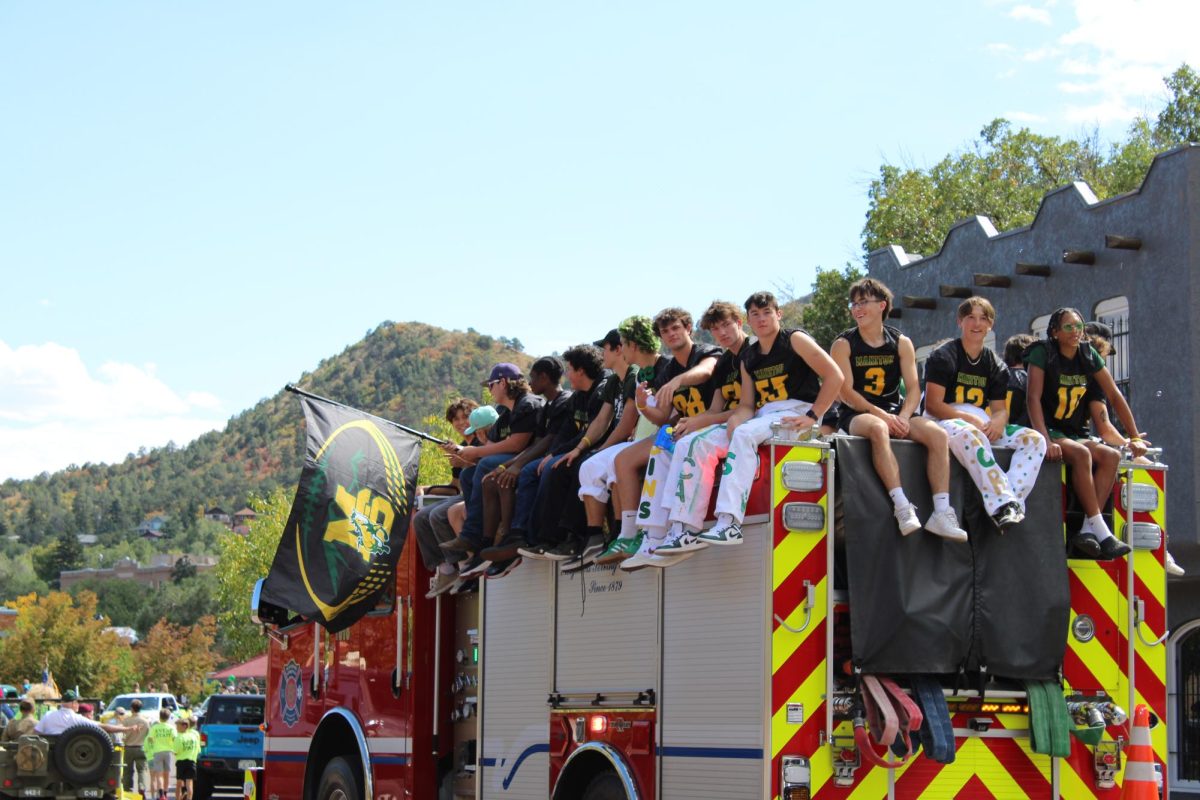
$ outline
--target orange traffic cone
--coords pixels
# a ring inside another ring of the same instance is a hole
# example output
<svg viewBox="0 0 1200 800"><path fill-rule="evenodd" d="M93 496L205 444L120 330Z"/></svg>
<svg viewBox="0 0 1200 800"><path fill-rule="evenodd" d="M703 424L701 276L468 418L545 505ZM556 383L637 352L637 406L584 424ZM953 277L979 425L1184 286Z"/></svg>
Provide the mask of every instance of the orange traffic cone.
<svg viewBox="0 0 1200 800"><path fill-rule="evenodd" d="M1158 800L1158 790L1154 767L1154 758L1149 729L1149 712L1146 705L1140 704L1135 708L1133 727L1129 746L1126 749L1126 762L1121 796L1121 800Z"/></svg>

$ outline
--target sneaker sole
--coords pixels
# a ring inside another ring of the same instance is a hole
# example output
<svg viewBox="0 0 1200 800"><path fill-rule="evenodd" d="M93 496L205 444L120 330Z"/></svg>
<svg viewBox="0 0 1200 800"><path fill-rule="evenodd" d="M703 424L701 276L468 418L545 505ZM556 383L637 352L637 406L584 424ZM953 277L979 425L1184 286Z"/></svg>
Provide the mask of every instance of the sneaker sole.
<svg viewBox="0 0 1200 800"><path fill-rule="evenodd" d="M491 580L505 577L518 567L521 563L522 559L518 558L502 572L495 574L487 574L485 579Z"/></svg>
<svg viewBox="0 0 1200 800"><path fill-rule="evenodd" d="M477 578L486 573L489 568L493 566L493 562L485 560L479 565L468 570L460 572L460 577L468 579Z"/></svg>
<svg viewBox="0 0 1200 800"><path fill-rule="evenodd" d="M968 534L964 531L955 532L949 531L944 531L935 528L925 527L925 531L931 534L950 541L960 542L964 542L968 541Z"/></svg>
<svg viewBox="0 0 1200 800"><path fill-rule="evenodd" d="M692 542L672 547L663 546L654 551L656 555L671 556L679 554L695 552L707 548L710 543L706 541L697 539Z"/></svg>
<svg viewBox="0 0 1200 800"><path fill-rule="evenodd" d="M622 562L632 557L632 554L624 553L614 553L597 557L594 563L604 565L618 563Z"/></svg>
<svg viewBox="0 0 1200 800"><path fill-rule="evenodd" d="M914 527L910 526L907 529L903 527L899 527L900 533L905 536L907 536L917 531L921 530L923 526L919 523Z"/></svg>
<svg viewBox="0 0 1200 800"><path fill-rule="evenodd" d="M698 549L684 552L668 555L660 556L664 561L647 564L648 567L659 569L665 569L698 554Z"/></svg>
<svg viewBox="0 0 1200 800"><path fill-rule="evenodd" d="M527 550L520 547L516 553L522 557L537 560L549 560L542 552L531 550Z"/></svg>
<svg viewBox="0 0 1200 800"><path fill-rule="evenodd" d="M557 562L569 561L578 559L579 555L542 554L541 559Z"/></svg>
<svg viewBox="0 0 1200 800"><path fill-rule="evenodd" d="M726 546L738 545L742 543L743 537L740 536L735 539L731 538L718 540L709 538L698 537L699 540L709 545Z"/></svg>

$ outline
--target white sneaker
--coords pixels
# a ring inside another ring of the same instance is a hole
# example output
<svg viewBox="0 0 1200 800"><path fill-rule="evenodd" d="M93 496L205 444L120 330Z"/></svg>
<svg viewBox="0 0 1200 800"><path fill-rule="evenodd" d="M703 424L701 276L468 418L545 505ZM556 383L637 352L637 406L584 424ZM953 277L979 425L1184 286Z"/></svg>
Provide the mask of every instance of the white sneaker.
<svg viewBox="0 0 1200 800"><path fill-rule="evenodd" d="M924 526L926 531L955 542L965 542L969 539L967 532L960 527L955 512L951 507L943 511L935 511L928 519Z"/></svg>
<svg viewBox="0 0 1200 800"><path fill-rule="evenodd" d="M655 555L666 556L699 550L707 547L708 543L699 539L691 532L684 530L676 536L654 550Z"/></svg>
<svg viewBox="0 0 1200 800"><path fill-rule="evenodd" d="M645 566L662 569L671 566L689 558L697 554L700 550L691 550L667 555L663 555L656 552L649 557Z"/></svg>
<svg viewBox="0 0 1200 800"><path fill-rule="evenodd" d="M922 525L917 515L915 505L910 503L894 509L894 515L897 521L901 533L906 536L922 528Z"/></svg>
<svg viewBox="0 0 1200 800"><path fill-rule="evenodd" d="M1177 577L1185 575L1186 571L1176 562L1171 553L1168 550L1165 555L1164 566L1165 571L1168 575Z"/></svg>
<svg viewBox="0 0 1200 800"><path fill-rule="evenodd" d="M696 539L707 544L720 545L724 546L741 544L743 540L741 525L735 522L731 522L723 527L720 523L709 530L696 535Z"/></svg>
<svg viewBox="0 0 1200 800"><path fill-rule="evenodd" d="M450 590L454 585L459 577L457 573L444 573L438 572L435 576L430 579L430 590L425 594L426 599L432 599Z"/></svg>

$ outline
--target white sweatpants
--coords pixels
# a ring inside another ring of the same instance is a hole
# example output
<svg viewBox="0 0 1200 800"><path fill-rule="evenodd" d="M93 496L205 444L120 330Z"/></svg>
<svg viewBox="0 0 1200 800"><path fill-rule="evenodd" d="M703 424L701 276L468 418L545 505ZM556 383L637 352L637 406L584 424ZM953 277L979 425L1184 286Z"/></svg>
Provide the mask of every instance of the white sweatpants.
<svg viewBox="0 0 1200 800"><path fill-rule="evenodd" d="M729 513L739 525L744 518L749 493L757 468L759 446L771 436L771 426L785 416L802 416L811 408L811 404L797 400L784 400L768 403L758 410L753 418L743 423L736 428L730 441L715 508L716 514Z"/></svg>
<svg viewBox="0 0 1200 800"><path fill-rule="evenodd" d="M610 487L616 480L614 464L616 456L632 443L623 442L593 454L582 463L579 472L580 487L577 494L582 501L585 496L590 496L603 503L607 503L610 497Z"/></svg>
<svg viewBox="0 0 1200 800"><path fill-rule="evenodd" d="M676 443L675 452L667 478L667 485L670 490L664 501L667 505L669 522L680 522L693 531L701 530L706 517L720 459L725 458L729 449L729 441L726 424L720 424L707 427L680 438Z"/></svg>
<svg viewBox="0 0 1200 800"><path fill-rule="evenodd" d="M1005 503L1016 502L1024 509L1026 499L1034 487L1047 447L1045 439L1036 431L1030 428L1009 424L1000 438L993 442L978 428L961 419L936 420L949 436L949 450L969 474L981 493L987 514L994 515ZM1006 474L995 461L992 447L1009 447L1015 451ZM966 409L969 414L979 410L972 406ZM956 409L964 407L955 404Z"/></svg>
<svg viewBox="0 0 1200 800"><path fill-rule="evenodd" d="M660 540L665 536L668 519L668 503L671 493L669 479L673 458L673 453L653 444L650 451L637 512L637 528L647 531L649 539ZM674 451L678 453L678 442Z"/></svg>

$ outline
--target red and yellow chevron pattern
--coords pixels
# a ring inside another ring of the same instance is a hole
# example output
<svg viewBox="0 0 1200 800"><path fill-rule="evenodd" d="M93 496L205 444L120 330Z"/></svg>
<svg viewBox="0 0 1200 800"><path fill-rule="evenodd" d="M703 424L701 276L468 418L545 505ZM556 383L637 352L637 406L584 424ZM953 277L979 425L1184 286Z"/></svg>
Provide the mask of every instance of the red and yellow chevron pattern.
<svg viewBox="0 0 1200 800"><path fill-rule="evenodd" d="M818 532L791 532L784 526L783 507L788 502L818 503L828 518L832 511L828 502L830 462L826 448L802 445L790 446L772 445L772 527L774 535L772 576L773 631L771 641L770 736L772 798L779 798L781 755L812 755L812 782L814 788L832 779L832 763L828 747L821 747L821 731L826 729L827 638L832 578L828 573L829 526ZM824 464L825 479L819 491L799 493L789 491L782 482L783 465L794 460ZM797 630L805 625L806 579L816 588L816 600L807 624L800 633L794 633L778 623L779 618ZM803 722L796 722L798 709L802 709ZM789 705L793 710L791 722L788 713Z"/></svg>

